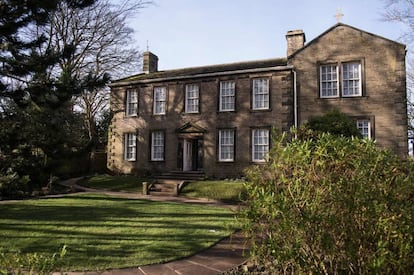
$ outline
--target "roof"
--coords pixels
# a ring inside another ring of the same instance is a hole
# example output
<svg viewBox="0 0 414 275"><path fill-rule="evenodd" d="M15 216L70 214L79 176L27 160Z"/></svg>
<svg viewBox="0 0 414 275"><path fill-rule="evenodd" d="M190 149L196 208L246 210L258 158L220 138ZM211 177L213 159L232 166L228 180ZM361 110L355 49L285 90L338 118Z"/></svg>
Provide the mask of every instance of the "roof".
<svg viewBox="0 0 414 275"><path fill-rule="evenodd" d="M357 31L362 32L369 35L388 41L392 43L398 44L405 48L407 46L401 43L384 37L371 33L355 27L342 23L338 23L333 26L325 31L315 38L313 39L309 42L303 47L298 50L289 56L289 59L293 57L297 54L301 52L308 47L313 44L318 42L319 39L324 36L328 33L332 31L334 29L341 26L350 28Z"/></svg>
<svg viewBox="0 0 414 275"><path fill-rule="evenodd" d="M192 77L197 77L208 76L214 74L226 74L226 72L233 73L238 71L241 73L248 70L256 70L277 69L281 70L290 68L287 64L287 58L277 58L273 59L268 59L233 63L210 65L208 66L192 67L160 71L146 74L145 72L121 79L113 81L110 86L114 86L121 85L128 82L153 82L171 79L178 79Z"/></svg>

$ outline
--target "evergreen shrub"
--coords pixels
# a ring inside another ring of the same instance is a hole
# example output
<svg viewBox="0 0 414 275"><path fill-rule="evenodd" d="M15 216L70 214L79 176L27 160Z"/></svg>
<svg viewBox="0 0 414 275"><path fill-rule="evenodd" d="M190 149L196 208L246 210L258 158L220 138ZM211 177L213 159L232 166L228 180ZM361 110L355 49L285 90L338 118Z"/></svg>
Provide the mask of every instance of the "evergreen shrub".
<svg viewBox="0 0 414 275"><path fill-rule="evenodd" d="M387 151L378 149L373 141L323 133L306 135L314 138L288 140L286 133L275 137L267 164L253 166L246 171L248 180L246 184L247 194L246 207L241 210L239 217L246 233L252 243L252 257L257 265L265 268L270 274L277 273L300 274L304 273L323 274L351 273L356 274L405 274L414 272L414 194L413 163L409 160L403 160Z"/></svg>

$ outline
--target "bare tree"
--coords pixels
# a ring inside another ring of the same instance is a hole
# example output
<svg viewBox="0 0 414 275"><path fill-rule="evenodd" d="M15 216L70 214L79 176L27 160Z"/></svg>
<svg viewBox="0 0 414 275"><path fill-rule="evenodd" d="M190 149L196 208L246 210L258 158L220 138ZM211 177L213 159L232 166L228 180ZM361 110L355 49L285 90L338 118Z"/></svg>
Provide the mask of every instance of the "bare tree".
<svg viewBox="0 0 414 275"><path fill-rule="evenodd" d="M149 5L152 1L142 0L125 0L116 5L107 0L97 0L95 4L85 9L75 9L62 2L56 12L52 14L50 29L51 44L58 50L67 53L59 64L60 68L54 68L58 71L62 70L87 82L93 79L103 82L108 81L108 75L115 79L137 71L140 61L140 52L134 43L132 36L134 30L128 26L128 20L133 17L143 8ZM96 123L101 113L108 109L109 101L109 91L107 87L89 89L87 84L75 101L75 109L81 112L84 116L84 123L88 133L89 142L88 146L91 160L93 165L97 138Z"/></svg>
<svg viewBox="0 0 414 275"><path fill-rule="evenodd" d="M408 134L411 144L414 140L414 69L414 60L412 57L413 53L411 49L414 43L414 0L383 0L385 5L385 11L382 16L385 21L401 23L400 24L405 27L405 31L401 32L400 40L408 45L407 79L407 90L408 128L409 132Z"/></svg>

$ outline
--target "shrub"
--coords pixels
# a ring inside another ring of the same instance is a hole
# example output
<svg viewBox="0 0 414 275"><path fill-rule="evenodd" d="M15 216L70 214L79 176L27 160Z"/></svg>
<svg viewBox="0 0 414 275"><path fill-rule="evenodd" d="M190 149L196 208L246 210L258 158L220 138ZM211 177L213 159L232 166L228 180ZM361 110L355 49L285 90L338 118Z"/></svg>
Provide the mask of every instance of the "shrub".
<svg viewBox="0 0 414 275"><path fill-rule="evenodd" d="M316 139L286 141L286 135L281 135L276 138L269 156L269 161L264 165L252 167L245 172L248 178L246 208L242 209L239 218L253 244L252 255L258 265L266 265L269 272L280 273L309 273L324 274L347 273L363 274L372 273L397 274L414 272L414 194L413 163L400 159L388 152L377 149L373 141L326 134L319 134Z"/></svg>
<svg viewBox="0 0 414 275"><path fill-rule="evenodd" d="M59 253L55 253L50 256L43 255L36 253L23 254L19 253L10 253L0 252L0 274L10 275L15 274L51 274L56 271L57 266L59 262L66 254L66 246L63 246Z"/></svg>
<svg viewBox="0 0 414 275"><path fill-rule="evenodd" d="M323 132L328 133L335 135L342 135L348 137L362 137L360 132L357 127L355 121L353 120L345 114L340 112L337 110L332 110L324 115L311 118L304 126L308 129L321 133Z"/></svg>
<svg viewBox="0 0 414 275"><path fill-rule="evenodd" d="M28 184L30 180L28 176L20 176L16 173L11 171L5 174L0 173L0 199L4 197L7 198L15 198L24 196L27 191Z"/></svg>

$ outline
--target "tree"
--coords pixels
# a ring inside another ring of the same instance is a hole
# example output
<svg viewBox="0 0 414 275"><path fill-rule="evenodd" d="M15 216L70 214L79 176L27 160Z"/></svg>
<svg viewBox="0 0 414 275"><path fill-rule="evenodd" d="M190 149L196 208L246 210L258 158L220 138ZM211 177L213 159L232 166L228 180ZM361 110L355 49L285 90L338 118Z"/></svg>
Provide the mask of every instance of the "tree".
<svg viewBox="0 0 414 275"><path fill-rule="evenodd" d="M65 68L58 72L54 70L59 61L73 54L76 46L68 44L61 49L54 48L48 43L50 35L47 31L50 25L50 14L54 12L62 1L54 0L29 0L25 1L13 0L2 0L0 4L0 61L2 65L0 69L0 102L1 106L0 123L0 156L3 160L0 164L0 177L15 174L21 177L28 176L32 184L43 184L48 176L52 173L54 160L61 158L71 147L71 119L73 118L70 107L70 100L74 94L79 93L82 89L80 81ZM93 4L95 0L66 0L67 6L81 10Z"/></svg>
<svg viewBox="0 0 414 275"><path fill-rule="evenodd" d="M51 16L51 23L49 33L51 34L49 43L53 45L59 51L65 50L67 44L77 49L59 63L59 69L67 72L75 78L82 78L85 83L94 82L100 82L100 86L85 86L75 101L76 109L84 115L84 123L88 133L89 142L86 146L90 154L91 164L93 164L95 151L98 141L97 122L102 114L108 109L109 101L109 89L104 85L109 81L109 77L121 77L134 71L138 68L140 53L133 43L132 35L133 31L127 24L127 20L132 17L141 9L148 5L151 1L139 0L131 1L127 0L118 5L111 4L109 0L97 0L94 4L85 9L76 9L67 3L62 2Z"/></svg>
<svg viewBox="0 0 414 275"><path fill-rule="evenodd" d="M393 22L397 22L404 26L406 30L401 35L400 40L406 43L411 47L414 42L414 1L410 0L384 0L385 6L385 11L382 16L385 21ZM408 106L408 125L409 135L413 140L414 138L414 74L413 70L414 66L414 62L412 59L412 53L410 50L408 53L407 72L407 90L408 98L407 96Z"/></svg>

